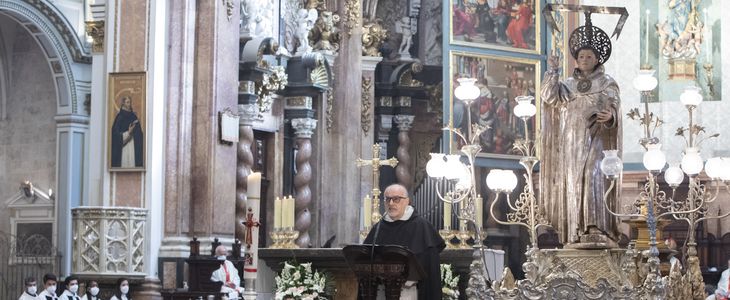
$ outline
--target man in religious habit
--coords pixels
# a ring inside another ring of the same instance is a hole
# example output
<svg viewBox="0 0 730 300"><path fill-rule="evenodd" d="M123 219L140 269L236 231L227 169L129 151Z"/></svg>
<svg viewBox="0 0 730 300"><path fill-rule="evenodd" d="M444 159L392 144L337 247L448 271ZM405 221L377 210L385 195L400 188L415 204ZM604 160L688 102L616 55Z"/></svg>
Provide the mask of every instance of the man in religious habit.
<svg viewBox="0 0 730 300"><path fill-rule="evenodd" d="M227 260L226 256L227 252L225 246L221 245L215 249L216 256L220 263L220 267L211 274L211 281L216 282L222 282L221 292L228 294L229 299L239 299L238 295L244 290L240 286L240 278L237 270L231 261Z"/></svg>

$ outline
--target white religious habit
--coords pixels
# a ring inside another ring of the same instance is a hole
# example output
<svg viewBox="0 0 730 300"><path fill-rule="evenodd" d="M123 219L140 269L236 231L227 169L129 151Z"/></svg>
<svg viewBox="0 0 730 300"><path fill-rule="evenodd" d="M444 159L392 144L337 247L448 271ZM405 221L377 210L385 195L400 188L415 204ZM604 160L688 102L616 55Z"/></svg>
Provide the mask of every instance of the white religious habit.
<svg viewBox="0 0 730 300"><path fill-rule="evenodd" d="M91 295L87 290L87 292L82 298L81 296L81 300L100 300L100 297L99 299L98 294L96 295Z"/></svg>
<svg viewBox="0 0 730 300"><path fill-rule="evenodd" d="M26 289L20 296L18 300L36 300L40 298L37 298L37 294L33 293L29 293L28 289L27 291Z"/></svg>
<svg viewBox="0 0 730 300"><path fill-rule="evenodd" d="M238 271L233 264L233 263L225 259L225 256L219 256L218 259L222 261L220 268L213 272L211 276L211 281L216 282L223 282L223 285L221 287L221 292L229 295L229 299L239 299L239 293L243 293L243 289L240 286L240 278L238 274Z"/></svg>
<svg viewBox="0 0 730 300"><path fill-rule="evenodd" d="M722 272L721 277L717 285L717 288L714 295L710 295L707 299L720 300L726 300L730 299L728 293L730 289L730 268L729 268Z"/></svg>
<svg viewBox="0 0 730 300"><path fill-rule="evenodd" d="M49 292L47 289L43 291L38 295L37 299L42 300L56 300L60 299L56 296L55 292L55 290L54 288L54 292Z"/></svg>
<svg viewBox="0 0 730 300"><path fill-rule="evenodd" d="M71 292L68 289L64 291L59 298L61 300L78 300L82 299L78 295Z"/></svg>

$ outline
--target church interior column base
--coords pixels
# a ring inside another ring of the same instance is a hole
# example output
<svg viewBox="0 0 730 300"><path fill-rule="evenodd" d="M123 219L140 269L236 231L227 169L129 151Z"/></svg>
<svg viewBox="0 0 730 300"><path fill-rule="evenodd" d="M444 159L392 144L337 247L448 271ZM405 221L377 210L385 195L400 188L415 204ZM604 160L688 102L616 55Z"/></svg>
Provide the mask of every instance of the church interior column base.
<svg viewBox="0 0 730 300"><path fill-rule="evenodd" d="M134 299L145 300L162 300L162 297L160 293L161 287L161 283L159 279L154 276L149 277L145 277L145 279L141 286L141 291L135 295Z"/></svg>

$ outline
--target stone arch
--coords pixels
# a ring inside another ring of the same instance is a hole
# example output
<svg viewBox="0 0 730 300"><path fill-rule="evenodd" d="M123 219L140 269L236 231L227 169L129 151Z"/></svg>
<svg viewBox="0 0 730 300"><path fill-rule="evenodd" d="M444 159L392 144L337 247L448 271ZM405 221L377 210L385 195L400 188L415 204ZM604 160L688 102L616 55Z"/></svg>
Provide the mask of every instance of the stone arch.
<svg viewBox="0 0 730 300"><path fill-rule="evenodd" d="M71 274L71 242L72 238L71 209L78 206L88 198L88 157L87 152L89 141L88 133L89 113L84 102L91 89L91 57L74 29L60 11L47 0L20 0L18 1L0 1L0 14L18 22L35 40L44 54L49 66L56 93L56 153L55 188L56 192L55 217L57 226L56 245L61 256L60 267L60 274Z"/></svg>
<svg viewBox="0 0 730 300"><path fill-rule="evenodd" d="M90 88L89 80L91 57L76 34L73 28L63 15L53 6L41 0L25 0L21 2L0 1L0 13L16 21L33 36L45 55L54 80L56 91L57 115L89 115L84 108L84 99Z"/></svg>

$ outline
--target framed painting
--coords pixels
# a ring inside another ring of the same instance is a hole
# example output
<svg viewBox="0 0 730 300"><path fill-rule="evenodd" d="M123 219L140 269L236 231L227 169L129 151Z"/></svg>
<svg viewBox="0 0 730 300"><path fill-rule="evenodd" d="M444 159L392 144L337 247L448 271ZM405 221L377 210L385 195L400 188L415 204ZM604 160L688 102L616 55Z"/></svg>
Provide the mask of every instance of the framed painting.
<svg viewBox="0 0 730 300"><path fill-rule="evenodd" d="M487 130L482 133L478 139L482 149L478 156L485 157L518 159L522 157L513 151L514 141L525 138L526 130L522 120L513 115L514 107L518 104L514 99L518 96L530 95L535 97L534 104L539 108L536 116L530 119L526 125L531 139L535 140L539 122L539 116L540 60L535 60L495 56L453 51L450 54L450 78L451 82L450 105L450 122L456 128L460 128L464 133L468 128L468 117L474 123L488 126ZM466 77L477 79L476 85L480 88L480 95L468 109L462 101L455 99L453 91L458 84L457 79ZM450 150L459 149L461 141L451 139Z"/></svg>
<svg viewBox="0 0 730 300"><path fill-rule="evenodd" d="M540 33L540 10L539 1L531 0L450 0L449 16L450 22L450 40L451 44L536 54L541 54Z"/></svg>
<svg viewBox="0 0 730 300"><path fill-rule="evenodd" d="M146 75L143 71L133 73L110 73L108 87L108 117L107 122L109 171L144 171L146 147L145 141L146 119Z"/></svg>

